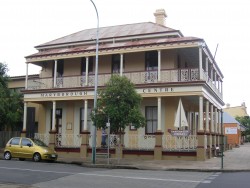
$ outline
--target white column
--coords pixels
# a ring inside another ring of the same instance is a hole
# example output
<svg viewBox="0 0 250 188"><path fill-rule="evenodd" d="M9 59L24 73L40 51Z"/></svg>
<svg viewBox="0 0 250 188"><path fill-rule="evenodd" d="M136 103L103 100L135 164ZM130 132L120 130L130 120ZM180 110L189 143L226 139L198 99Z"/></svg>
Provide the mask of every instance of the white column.
<svg viewBox="0 0 250 188"><path fill-rule="evenodd" d="M85 71L86 69L85 78L85 86L89 85L88 84L88 79L89 65L89 57L86 57L86 67Z"/></svg>
<svg viewBox="0 0 250 188"><path fill-rule="evenodd" d="M220 94L221 92L221 84L220 77L218 77L218 90Z"/></svg>
<svg viewBox="0 0 250 188"><path fill-rule="evenodd" d="M56 115L56 103L57 102L53 101L53 105L52 114L52 130L50 131L56 131L55 123Z"/></svg>
<svg viewBox="0 0 250 188"><path fill-rule="evenodd" d="M218 133L221 134L221 110L218 110Z"/></svg>
<svg viewBox="0 0 250 188"><path fill-rule="evenodd" d="M55 62L54 65L54 89L56 87L56 83L57 73L57 60L53 61Z"/></svg>
<svg viewBox="0 0 250 188"><path fill-rule="evenodd" d="M161 97L159 97L157 98L158 102L158 110L157 108L158 115L158 119L157 122L158 120L157 131L161 131L162 130L161 123Z"/></svg>
<svg viewBox="0 0 250 188"><path fill-rule="evenodd" d="M217 88L217 75L215 71L215 80L214 78L215 82L214 80L215 84L214 82L215 88Z"/></svg>
<svg viewBox="0 0 250 188"><path fill-rule="evenodd" d="M22 131L26 131L27 115L27 102L24 102L24 108L23 121L23 127Z"/></svg>
<svg viewBox="0 0 250 188"><path fill-rule="evenodd" d="M87 129L87 124L88 120L87 117L88 119L88 100L85 100L84 103L84 131L87 131L88 127Z"/></svg>
<svg viewBox="0 0 250 188"><path fill-rule="evenodd" d="M206 71L208 74L208 57L206 57Z"/></svg>
<svg viewBox="0 0 250 188"><path fill-rule="evenodd" d="M204 130L203 125L203 98L201 95L199 98L199 130L197 131L203 131Z"/></svg>
<svg viewBox="0 0 250 188"><path fill-rule="evenodd" d="M158 50L158 81L161 81L161 50Z"/></svg>
<svg viewBox="0 0 250 188"><path fill-rule="evenodd" d="M28 63L26 61L26 72L25 85L25 89L29 88L28 87Z"/></svg>
<svg viewBox="0 0 250 188"><path fill-rule="evenodd" d="M211 128L211 132L214 133L214 107L211 103L210 109L211 107L210 112L210 116Z"/></svg>
<svg viewBox="0 0 250 188"><path fill-rule="evenodd" d="M123 54L120 54L120 76L124 75L123 74Z"/></svg>
<svg viewBox="0 0 250 188"><path fill-rule="evenodd" d="M223 98L223 82L221 80L221 95Z"/></svg>
<svg viewBox="0 0 250 188"><path fill-rule="evenodd" d="M218 111L216 107L215 108L215 133L218 133Z"/></svg>
<svg viewBox="0 0 250 188"><path fill-rule="evenodd" d="M213 66L211 66L211 81L213 81L213 76L214 78L213 73L214 75L213 70Z"/></svg>
<svg viewBox="0 0 250 188"><path fill-rule="evenodd" d="M199 79L202 80L203 79L202 74L202 47L199 47Z"/></svg>
<svg viewBox="0 0 250 188"><path fill-rule="evenodd" d="M206 101L206 131L209 132L209 101Z"/></svg>

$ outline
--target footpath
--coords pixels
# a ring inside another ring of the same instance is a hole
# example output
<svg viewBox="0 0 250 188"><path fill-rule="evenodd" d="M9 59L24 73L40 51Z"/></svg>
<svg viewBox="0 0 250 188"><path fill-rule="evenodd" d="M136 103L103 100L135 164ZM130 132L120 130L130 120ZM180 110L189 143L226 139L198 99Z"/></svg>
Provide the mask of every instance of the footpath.
<svg viewBox="0 0 250 188"><path fill-rule="evenodd" d="M222 157L214 157L205 161L192 161L170 160L145 160L119 159L121 160L115 159L110 159L108 165L108 159L103 159L97 158L94 165L90 159L84 161L78 158L64 158L59 156L57 162L67 164L75 164L80 165L85 167L100 168L110 168L129 169L152 170L163 170L188 171L211 172L239 172L250 171L250 143L245 143L238 148L233 148L232 150L228 150L224 152L223 163L223 169L222 166ZM22 185L16 184L2 184L0 181L0 188L33 188L33 186ZM3 159L3 150L0 149L0 159Z"/></svg>
<svg viewBox="0 0 250 188"><path fill-rule="evenodd" d="M223 162L221 157L214 157L205 161L193 161L171 160L149 160L127 159L110 159L108 165L108 159L101 159L97 158L94 165L91 160L83 161L79 159L75 158L63 158L59 156L58 162L63 163L78 164L86 167L107 168L135 169L148 170L165 170L188 171L193 171L216 172L227 172L246 171L250 171L250 143L245 143L238 148L233 148L232 150L228 150L224 153ZM222 164L224 165L222 169Z"/></svg>

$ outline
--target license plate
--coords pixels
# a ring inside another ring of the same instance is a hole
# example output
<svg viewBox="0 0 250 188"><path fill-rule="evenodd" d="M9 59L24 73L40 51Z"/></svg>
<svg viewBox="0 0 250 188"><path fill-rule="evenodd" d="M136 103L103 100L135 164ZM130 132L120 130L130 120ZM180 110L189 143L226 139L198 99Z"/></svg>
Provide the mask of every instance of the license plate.
<svg viewBox="0 0 250 188"><path fill-rule="evenodd" d="M52 154L51 157L53 157L53 158L57 156L54 154Z"/></svg>

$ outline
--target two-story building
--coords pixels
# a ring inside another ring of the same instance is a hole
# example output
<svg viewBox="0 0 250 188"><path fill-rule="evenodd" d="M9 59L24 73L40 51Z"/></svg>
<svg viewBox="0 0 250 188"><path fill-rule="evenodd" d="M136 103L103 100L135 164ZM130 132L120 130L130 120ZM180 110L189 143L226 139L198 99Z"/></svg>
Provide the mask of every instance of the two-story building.
<svg viewBox="0 0 250 188"><path fill-rule="evenodd" d="M123 147L118 149L111 142L111 153L113 157L118 156L126 158L138 157L148 159L181 159L204 160L211 157L213 149L220 144L220 140L223 134L221 122L221 114L224 103L222 98L223 80L223 75L204 40L196 37L186 37L178 30L170 28L165 25L166 12L162 8L155 12L156 23L149 22L105 27L99 28L99 45L98 88L102 88L113 74L125 76L133 82L137 91L143 98L140 111L145 115L146 123L144 128L134 129L133 126L128 126L121 141ZM96 46L96 28L85 30L36 46L38 52L26 57L27 74L24 95L24 118L23 131L25 135L27 118L27 104L32 103L39 104L38 131L36 136L48 143L62 153L85 158L91 156L91 128L92 124L89 114L93 108ZM29 64L35 64L42 68L39 78L29 78L28 73ZM100 145L100 131L97 131L97 151Z"/></svg>

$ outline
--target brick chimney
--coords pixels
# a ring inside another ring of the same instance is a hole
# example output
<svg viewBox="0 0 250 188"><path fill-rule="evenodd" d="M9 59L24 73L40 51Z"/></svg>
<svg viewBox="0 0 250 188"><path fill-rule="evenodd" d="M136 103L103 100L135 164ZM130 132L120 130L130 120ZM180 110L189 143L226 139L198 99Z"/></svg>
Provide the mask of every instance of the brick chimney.
<svg viewBox="0 0 250 188"><path fill-rule="evenodd" d="M155 22L160 25L165 26L166 26L166 18L167 16L164 9L157 9L155 13L154 14L155 18Z"/></svg>

